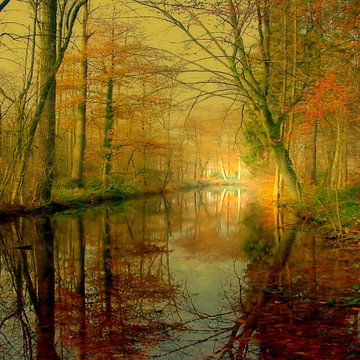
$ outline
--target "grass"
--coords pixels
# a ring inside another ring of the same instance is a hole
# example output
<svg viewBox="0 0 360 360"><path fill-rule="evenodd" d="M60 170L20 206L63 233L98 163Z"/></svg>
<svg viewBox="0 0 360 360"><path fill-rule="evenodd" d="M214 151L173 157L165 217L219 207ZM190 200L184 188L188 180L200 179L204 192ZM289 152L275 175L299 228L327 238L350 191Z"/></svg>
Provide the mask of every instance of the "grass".
<svg viewBox="0 0 360 360"><path fill-rule="evenodd" d="M318 225L326 232L335 237L343 237L360 238L360 183L354 186L339 190L319 189L308 195L308 200L305 206L300 211L301 214L311 214L311 217L314 223Z"/></svg>
<svg viewBox="0 0 360 360"><path fill-rule="evenodd" d="M186 181L179 183L170 183L164 190L162 184L154 183L144 187L139 184L124 181L124 179L114 179L106 188L98 178L90 178L80 187L76 186L70 179L63 179L59 180L53 185L52 192L52 199L48 204L40 205L36 205L31 203L25 204L4 204L0 205L0 218L3 220L10 218L32 214L36 214L44 212L49 213L53 213L65 210L69 211L77 211L88 206L100 204L106 201L118 201L141 197L143 196L160 194L165 192L178 191L188 191L196 188L200 188L222 184L223 185L230 185L230 183L219 180L214 180Z"/></svg>
<svg viewBox="0 0 360 360"><path fill-rule="evenodd" d="M161 186L152 185L144 187L138 184L134 185L123 181L119 182L114 181L105 188L98 179L93 179L85 183L83 187L77 187L70 181L57 182L53 187L52 196L53 197L52 202L58 204L64 204L71 208L78 208L101 203L105 201L116 200L122 200L149 195L158 194L168 191L188 191L196 188L200 188L215 185L213 182L205 181L185 181L182 183L178 183L170 184L166 189L162 189Z"/></svg>
<svg viewBox="0 0 360 360"><path fill-rule="evenodd" d="M128 184L124 183L118 184L114 183L104 187L98 180L94 180L89 182L82 187L77 187L70 183L58 183L53 188L53 201L57 203L65 203L74 206L78 206L82 204L94 204L109 200L123 200L140 190Z"/></svg>

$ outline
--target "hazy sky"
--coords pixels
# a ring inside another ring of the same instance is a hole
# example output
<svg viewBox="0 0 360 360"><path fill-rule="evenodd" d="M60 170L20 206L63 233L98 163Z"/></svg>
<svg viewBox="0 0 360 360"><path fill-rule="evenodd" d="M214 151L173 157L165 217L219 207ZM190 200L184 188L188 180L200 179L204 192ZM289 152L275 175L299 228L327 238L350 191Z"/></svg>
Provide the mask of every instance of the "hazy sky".
<svg viewBox="0 0 360 360"><path fill-rule="evenodd" d="M146 8L133 5L133 10L125 6L120 6L121 1L115 1L120 20L126 22L134 22L145 36L144 41L146 44L178 54L187 58L194 59L197 57L204 57L204 54L195 55L194 50L184 33L177 28L163 21L150 18L143 19L143 16L150 16L151 14ZM0 49L0 70L2 74L7 74L3 79L0 85L12 78L19 78L23 67L24 59L25 40L9 42L9 38L3 35L1 38L2 42ZM30 33L32 20L27 1L12 0L0 14L2 26L2 32L6 32L24 35ZM92 17L97 18L106 18L111 14L113 6L113 0L91 0ZM200 81L205 83L197 86L205 89L209 74L201 74L197 72L189 72L180 76L185 82L190 81ZM193 97L196 93L185 87L182 91L182 98ZM216 68L216 63L211 59L206 61L206 65L212 68ZM221 102L224 100L213 98L210 100L212 104ZM175 59L178 63L181 59Z"/></svg>

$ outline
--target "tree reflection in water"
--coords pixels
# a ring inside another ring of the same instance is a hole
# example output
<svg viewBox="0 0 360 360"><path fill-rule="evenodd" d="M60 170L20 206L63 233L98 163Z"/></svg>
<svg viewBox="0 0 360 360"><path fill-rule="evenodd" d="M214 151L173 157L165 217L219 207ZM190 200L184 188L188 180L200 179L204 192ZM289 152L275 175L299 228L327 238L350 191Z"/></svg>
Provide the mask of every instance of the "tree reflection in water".
<svg viewBox="0 0 360 360"><path fill-rule="evenodd" d="M7 349L13 358L33 358L34 348L34 338L36 338L36 359L59 359L54 345L55 331L55 298L53 233L50 216L35 217L29 222L20 219L1 227L2 257L6 266L2 271L13 286L9 288L1 307L8 309L17 308L14 312L3 319L1 326L4 330L1 335L7 340L8 345ZM18 343L21 332L17 333L10 330L15 329L21 329L24 340L23 348L19 350L13 345ZM29 300L37 318L36 327L32 322L29 304ZM31 246L24 235L31 233ZM15 294L16 303L11 303L14 299L8 295ZM33 328L37 328L34 334ZM2 283L8 285L7 281Z"/></svg>
<svg viewBox="0 0 360 360"><path fill-rule="evenodd" d="M78 300L74 295L71 284L62 281L59 285L61 299L58 314L61 323L62 333L61 340L64 347L80 349L80 358L89 358L109 359L121 356L133 358L145 357L148 350L162 338L166 336L166 332L174 326L172 322L165 322L163 315L175 290L167 277L165 244L150 239L146 230L148 223L140 218L141 226L135 226L134 222L138 220L129 216L112 215L112 211L105 207L96 213L98 222L92 231L93 222L87 223L88 219L83 220L85 228L89 227L86 237L86 304L82 306L83 312L79 312L78 302L84 300L82 295ZM73 250L67 252L68 262L64 257L60 270L64 275L65 280L68 268ZM68 321L75 316L83 321L81 332L74 321ZM61 252L65 255L66 249ZM146 201L142 205L146 207Z"/></svg>
<svg viewBox="0 0 360 360"><path fill-rule="evenodd" d="M338 307L328 301L333 297L339 299L349 293L349 282L339 283L340 287L335 286L332 282L344 269L330 268L321 257L317 258L316 235L306 236L297 224L285 224L283 209L275 208L274 236L269 236L269 229L262 227L255 219L254 214L245 217L245 223L252 228L249 238L245 241L245 247L249 255L250 260L244 279L241 279L241 297L239 302L231 304L237 316L226 343L215 352L216 358L256 359L356 359L359 355L359 309L342 303ZM339 258L325 260L333 260L338 262L339 267L344 266ZM299 252L309 245L312 249L307 249L308 254ZM254 211L251 205L247 210ZM356 274L352 280L356 280Z"/></svg>
<svg viewBox="0 0 360 360"><path fill-rule="evenodd" d="M220 358L255 359L355 359L359 354L359 308L346 304L346 298L352 294L351 285L359 283L359 268L350 266L360 257L349 250L332 248L319 236L309 233L287 214L264 207L249 203L249 197L238 189L220 191L199 191L141 200L119 206L103 206L81 213L22 218L0 225L1 252L0 341L1 359L101 359L124 358L134 359L159 357L167 359Z"/></svg>
<svg viewBox="0 0 360 360"><path fill-rule="evenodd" d="M141 227L134 226L135 218L125 217L117 229L117 216L113 217L107 207L96 211L96 224L91 220L84 219L82 215L55 217L52 225L50 217L32 217L5 224L1 227L2 255L2 273L6 272L6 278L2 277L4 285L8 287L8 298L2 297L1 306L10 310L0 322L3 337L9 348L6 355L13 359L96 359L109 359L121 356L137 358L146 356L147 351L162 338L166 337L169 330L179 325L170 316L167 310L175 295L176 289L171 283L169 274L165 238L160 242L148 235L147 229L149 225L141 216ZM169 321L165 321L165 312ZM55 327L57 336L55 340Z"/></svg>

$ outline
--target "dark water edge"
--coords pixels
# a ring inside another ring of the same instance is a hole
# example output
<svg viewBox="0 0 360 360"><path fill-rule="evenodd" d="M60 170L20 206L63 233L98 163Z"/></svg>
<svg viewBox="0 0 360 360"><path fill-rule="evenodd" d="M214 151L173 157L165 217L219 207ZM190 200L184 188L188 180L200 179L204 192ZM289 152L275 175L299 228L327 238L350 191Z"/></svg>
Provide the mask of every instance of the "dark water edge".
<svg viewBox="0 0 360 360"><path fill-rule="evenodd" d="M327 239L302 225L291 215L257 200L251 193L240 188L225 187L157 196L125 202L106 204L82 211L16 218L0 225L0 259L1 281L0 310L0 359L140 359L153 358L176 359L359 359L360 321L359 311L360 255L350 247L339 250L330 244Z"/></svg>
<svg viewBox="0 0 360 360"><path fill-rule="evenodd" d="M171 189L166 188L148 189L132 189L130 190L114 188L93 190L93 192L86 191L82 194L72 197L70 196L62 200L53 200L46 204L40 205L32 205L0 204L0 223L21 217L33 215L33 216L42 215L52 215L59 212L81 210L85 208L98 206L105 203L109 206L124 201L146 198L154 196L165 196L172 193L195 191L211 187L227 187L240 186L240 182L220 181L213 182L203 181L188 183L178 185Z"/></svg>

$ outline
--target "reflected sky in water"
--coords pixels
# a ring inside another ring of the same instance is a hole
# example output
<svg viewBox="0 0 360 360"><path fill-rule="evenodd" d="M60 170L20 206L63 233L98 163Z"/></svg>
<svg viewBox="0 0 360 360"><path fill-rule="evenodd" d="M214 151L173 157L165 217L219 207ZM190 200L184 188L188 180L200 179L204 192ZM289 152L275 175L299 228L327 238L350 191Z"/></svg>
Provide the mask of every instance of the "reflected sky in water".
<svg viewBox="0 0 360 360"><path fill-rule="evenodd" d="M350 248L339 249L321 236L310 231L285 211L258 204L247 190L229 187L151 197L118 204L109 204L73 213L61 213L51 216L21 218L1 225L0 359L139 359L154 358L181 359L228 358L255 359L356 359L359 354L359 311L357 287L360 276L360 257Z"/></svg>

